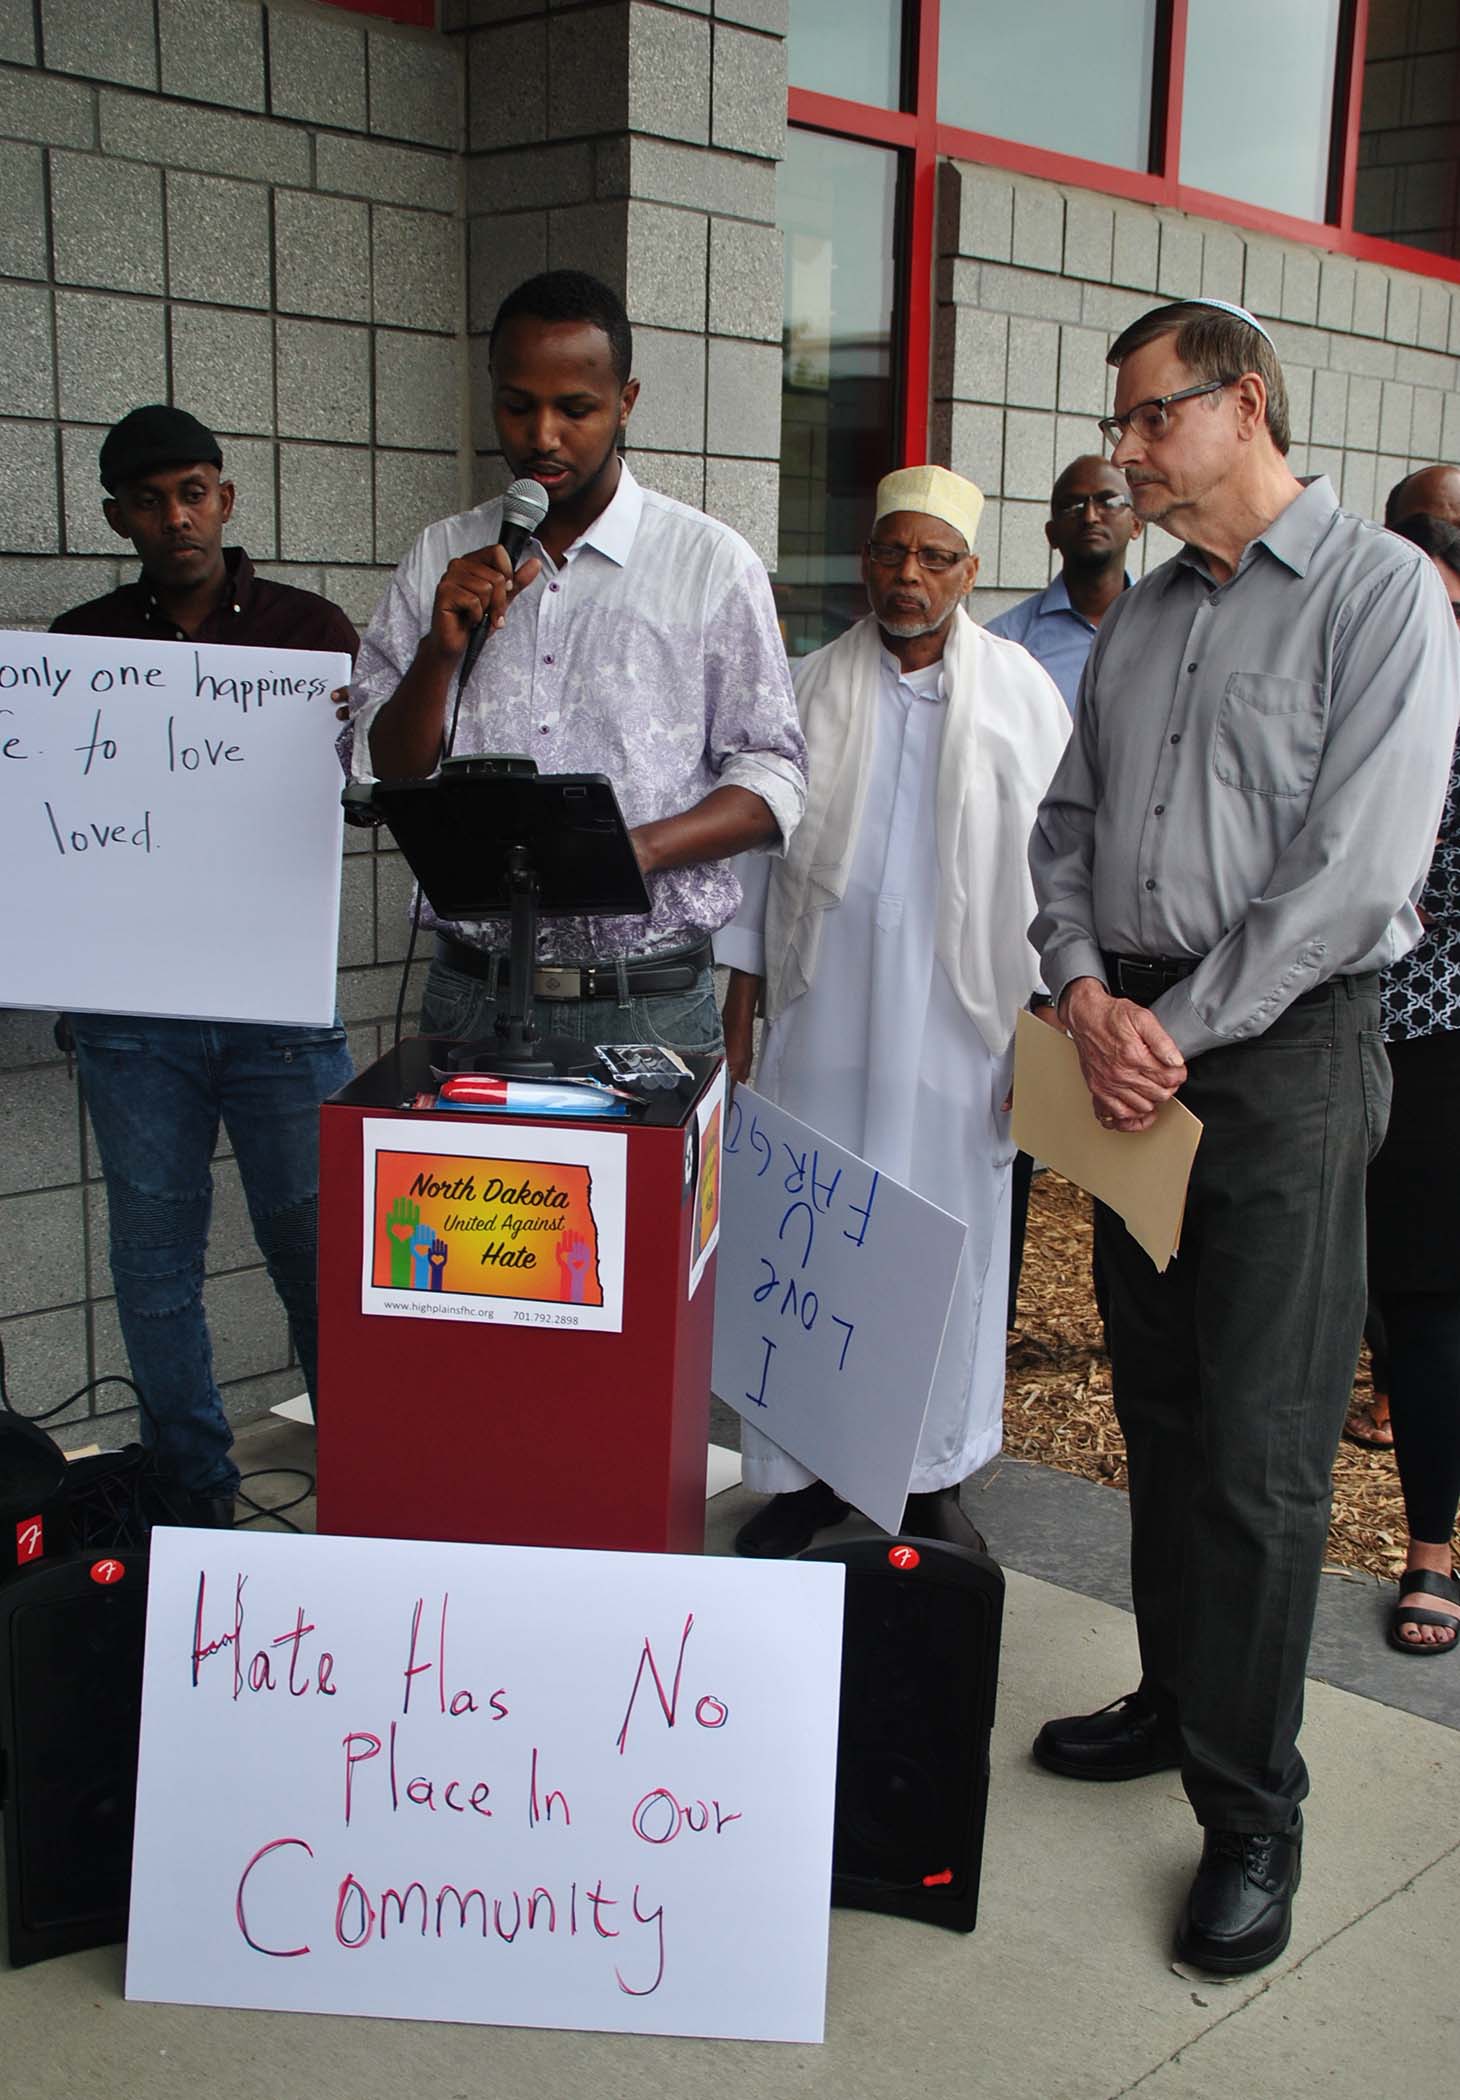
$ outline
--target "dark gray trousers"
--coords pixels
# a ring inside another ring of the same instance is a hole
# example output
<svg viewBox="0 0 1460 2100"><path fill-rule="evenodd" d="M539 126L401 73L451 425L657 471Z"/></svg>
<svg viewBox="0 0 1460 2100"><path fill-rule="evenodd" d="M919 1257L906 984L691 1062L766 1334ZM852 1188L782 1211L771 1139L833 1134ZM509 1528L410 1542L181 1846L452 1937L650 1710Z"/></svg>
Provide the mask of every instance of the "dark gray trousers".
<svg viewBox="0 0 1460 2100"><path fill-rule="evenodd" d="M1114 1399L1129 1455L1133 1590L1146 1696L1178 1721L1184 1746L1182 1781L1202 1825L1251 1833L1284 1829L1309 1783L1297 1746L1306 1664L1331 1502L1331 1472L1348 1401L1365 1312L1364 1173L1388 1122L1389 1073L1379 1029L1377 976L1337 979L1300 999L1261 1037L1196 1057L1180 1098L1204 1122L1177 1256L1161 1276L1111 1211L1097 1205L1096 1252L1107 1279Z"/></svg>

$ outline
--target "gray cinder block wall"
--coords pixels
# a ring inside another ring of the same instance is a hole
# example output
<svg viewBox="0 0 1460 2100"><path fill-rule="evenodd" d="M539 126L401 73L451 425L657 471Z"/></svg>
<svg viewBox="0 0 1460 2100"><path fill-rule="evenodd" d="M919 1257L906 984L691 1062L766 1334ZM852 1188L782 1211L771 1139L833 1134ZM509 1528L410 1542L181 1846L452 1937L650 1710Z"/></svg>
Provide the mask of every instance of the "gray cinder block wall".
<svg viewBox="0 0 1460 2100"><path fill-rule="evenodd" d="M460 379L465 291L460 158L464 121L463 54L441 36L400 32L333 8L206 0L24 0L0 8L0 625L35 626L136 572L131 553L102 517L95 457L104 426L139 401L173 400L214 425L239 492L236 536L268 574L329 594L363 625L389 567L424 520L465 500L469 477ZM104 1372L126 1372L107 1264L105 1187L77 1094L41 1014L0 1013L0 1226L14 1241L0 1286L0 1331L13 1403L38 1412ZM206 1290L219 1376L231 1411L244 1415L300 1390L281 1310L261 1266L226 1141L215 1164L216 1202ZM350 831L343 879L339 999L357 1061L375 1057L396 993L407 889L399 856ZM126 1397L115 1387L70 1411L67 1442L116 1441L135 1433L134 1417L91 1424L88 1414Z"/></svg>
<svg viewBox="0 0 1460 2100"><path fill-rule="evenodd" d="M986 619L1049 581L1053 562L1043 532L1053 477L1073 456L1102 449L1094 418L1109 411L1116 377L1103 358L1118 330L1156 302L1194 291L1246 304L1270 329L1289 382L1295 472L1329 475L1348 509L1378 518L1389 488L1415 466L1460 458L1460 300L1447 282L1366 264L1190 216L951 162L942 168L934 375L936 457L979 482L990 498L978 536L983 563L973 610ZM1137 574L1171 556L1176 543L1154 527L1131 550Z"/></svg>
<svg viewBox="0 0 1460 2100"><path fill-rule="evenodd" d="M484 339L497 298L525 273L554 264L589 267L618 285L634 318L644 395L633 428L633 465L646 482L732 521L773 562L779 441L781 262L773 189L784 129L786 0L711 0L548 9L547 0L443 0L441 32L411 31L295 0L0 0L0 626L45 626L58 610L110 588L136 566L103 521L94 461L104 426L139 400L175 400L215 426L240 492L237 534L266 572L327 593L363 625L391 567L423 523L491 493L503 478L491 442ZM105 1192L78 1096L41 1015L0 1011L0 1222L13 1247L0 1288L0 1334L14 1404L38 1412L102 1373L126 1371L107 1269ZM283 1317L259 1261L226 1142L221 1148L206 1294L226 1403L241 1418L299 1390ZM374 1058L388 1033L405 945L407 884L398 855L350 832L344 869L338 998L358 1063ZM135 1432L135 1418L93 1419L120 1396L105 1390L68 1412L64 1440L116 1442Z"/></svg>
<svg viewBox="0 0 1460 2100"><path fill-rule="evenodd" d="M610 281L624 298L635 329L635 364L643 389L629 431L630 464L644 483L733 524L774 566L780 429L782 254L775 218L775 171L784 141L786 0L673 0L671 5L615 0L564 11L535 0L461 0L455 12L469 54L466 176L470 357L478 494L494 493L504 478L491 433L486 333L501 295L540 268L586 268Z"/></svg>
<svg viewBox="0 0 1460 2100"><path fill-rule="evenodd" d="M294 0L0 0L0 625L36 626L131 571L101 518L94 457L104 425L139 399L172 399L214 422L240 487L239 535L267 571L327 592L363 622L391 565L424 521L496 489L483 339L501 291L540 266L588 266L620 286L635 324L643 389L630 455L643 480L729 520L775 560L782 269L773 190L784 130L786 0L607 0L564 9L545 0L444 0L441 32L409 32ZM1271 326L1291 379L1297 471L1329 471L1349 506L1374 516L1390 484L1414 465L1460 456L1460 302L1448 284L1091 193L955 163L942 169L932 452L986 489L982 617L1047 581L1046 503L1057 466L1092 448L1114 385L1103 356L1113 332L1157 297L1193 288L1245 301ZM12 1253L0 1286L0 1331L15 1403L39 1411L101 1372L125 1370L107 1275L105 1197L75 1091L40 1015L0 1011L0 1221ZM263 1274L224 1148L207 1293L225 1396L240 1416L297 1390L281 1313ZM338 997L359 1061L377 1054L404 955L406 885L398 858L355 833L347 840ZM93 1424L84 1403L64 1432L71 1443L130 1434L128 1419ZM1171 551L1152 531L1137 566Z"/></svg>

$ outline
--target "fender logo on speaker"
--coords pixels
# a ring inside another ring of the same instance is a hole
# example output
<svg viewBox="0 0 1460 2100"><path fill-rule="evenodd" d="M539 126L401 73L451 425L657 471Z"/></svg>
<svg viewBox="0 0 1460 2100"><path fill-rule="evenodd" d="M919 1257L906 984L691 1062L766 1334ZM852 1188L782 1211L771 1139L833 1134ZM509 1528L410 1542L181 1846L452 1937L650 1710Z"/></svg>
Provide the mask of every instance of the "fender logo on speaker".
<svg viewBox="0 0 1460 2100"><path fill-rule="evenodd" d="M920 1564L921 1556L915 1547L905 1544L897 1544L890 1548L887 1556L890 1564L901 1571L913 1570Z"/></svg>
<svg viewBox="0 0 1460 2100"><path fill-rule="evenodd" d="M44 1556L44 1530L42 1517L38 1515L16 1523L16 1557L18 1565L23 1565L32 1560Z"/></svg>
<svg viewBox="0 0 1460 2100"><path fill-rule="evenodd" d="M125 1566L121 1561L114 1559L101 1559L92 1565L89 1571L91 1580L99 1585L106 1586L120 1582L126 1574Z"/></svg>

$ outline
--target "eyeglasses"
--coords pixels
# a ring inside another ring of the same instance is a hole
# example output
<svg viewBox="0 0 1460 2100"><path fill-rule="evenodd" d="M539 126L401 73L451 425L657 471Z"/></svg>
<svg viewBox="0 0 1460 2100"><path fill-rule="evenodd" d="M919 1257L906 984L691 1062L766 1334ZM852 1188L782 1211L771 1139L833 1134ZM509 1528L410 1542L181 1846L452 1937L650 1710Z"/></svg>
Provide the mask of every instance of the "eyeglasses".
<svg viewBox="0 0 1460 2100"><path fill-rule="evenodd" d="M1057 520L1081 518L1092 505L1098 513L1111 517L1121 509L1132 507L1130 496L1107 490L1051 504L1051 516Z"/></svg>
<svg viewBox="0 0 1460 2100"><path fill-rule="evenodd" d="M913 549L903 544L869 540L866 544L867 557L877 566L890 569L902 567L911 552L921 568L932 573L945 573L969 557L964 553L936 546L923 546Z"/></svg>
<svg viewBox="0 0 1460 2100"><path fill-rule="evenodd" d="M1237 383L1237 378L1231 377L1204 383L1135 404L1123 416L1098 419L1098 427L1112 449L1118 448L1129 430L1145 443L1153 442L1165 434L1170 424L1169 410L1174 404L1220 391Z"/></svg>

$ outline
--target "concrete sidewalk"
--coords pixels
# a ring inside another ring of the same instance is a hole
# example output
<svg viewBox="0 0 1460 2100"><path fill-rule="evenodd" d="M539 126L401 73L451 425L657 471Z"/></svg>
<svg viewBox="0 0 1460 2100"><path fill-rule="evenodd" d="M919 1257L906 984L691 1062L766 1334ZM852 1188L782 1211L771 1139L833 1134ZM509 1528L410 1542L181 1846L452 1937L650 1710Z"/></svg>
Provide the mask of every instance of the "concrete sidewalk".
<svg viewBox="0 0 1460 2100"><path fill-rule="evenodd" d="M1233 2094L1448 2100L1460 2085L1460 2020L1449 1984L1460 1898L1460 1732L1328 1684L1311 1683L1304 1747L1314 1774L1304 1878L1290 1950L1260 1977L1221 1984L1175 1971L1170 1932L1198 1853L1196 1826L1174 1776L1091 1789L1043 1775L1028 1759L1028 1743L1047 1714L1092 1709L1136 1682L1133 1623L1118 1603L1010 1572L979 1929L971 1937L841 1910L832 1914L827 2040L820 2048L667 2040L128 2004L122 1997L123 1950L112 1948L0 1975L0 2093L35 2100L295 2100L397 2100L520 2100L681 2100L698 2093L805 2100L1111 2100L1137 2091L1151 2100L1230 2100ZM751 1503L738 1489L709 1505L708 1544L722 1552ZM999 1539L1000 1558L1018 1563L1018 1540ZM287 1448L272 1429L253 1448Z"/></svg>

